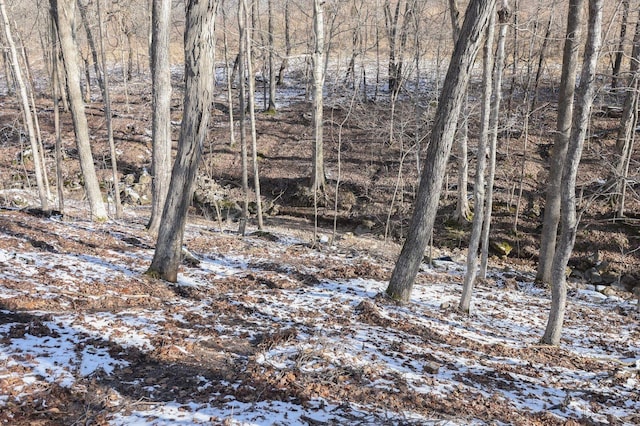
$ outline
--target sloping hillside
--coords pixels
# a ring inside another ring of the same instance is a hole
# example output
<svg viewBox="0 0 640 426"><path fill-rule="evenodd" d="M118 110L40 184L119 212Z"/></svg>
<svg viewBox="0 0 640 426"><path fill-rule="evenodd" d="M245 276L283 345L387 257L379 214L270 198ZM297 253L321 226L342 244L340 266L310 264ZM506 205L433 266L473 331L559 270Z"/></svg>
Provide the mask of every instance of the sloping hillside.
<svg viewBox="0 0 640 426"><path fill-rule="evenodd" d="M284 216L270 222L267 232L240 237L227 228L220 232L217 223L191 218L185 243L198 260L185 264L176 286L144 276L153 253L153 242L143 230L147 211L128 209L129 216L120 223L93 224L82 219L63 221L58 217L37 217L36 211L2 210L0 217L0 421L11 425L98 424L128 425L221 424L293 425L366 424L639 424L640 315L627 292L606 295L574 285L571 289L564 337L560 349L538 345L549 306L549 292L533 286L533 272L495 265L488 280L478 285L470 317L456 312L463 272L455 252L440 252L441 260L420 272L411 304L399 306L382 296L398 247L374 237L340 234L334 244L312 244L307 221Z"/></svg>

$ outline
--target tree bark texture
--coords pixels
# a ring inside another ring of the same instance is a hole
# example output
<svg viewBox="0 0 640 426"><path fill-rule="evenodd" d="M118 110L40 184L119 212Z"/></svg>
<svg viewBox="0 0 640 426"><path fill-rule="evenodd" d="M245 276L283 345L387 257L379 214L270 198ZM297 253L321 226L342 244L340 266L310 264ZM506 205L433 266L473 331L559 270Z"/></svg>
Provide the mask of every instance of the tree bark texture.
<svg viewBox="0 0 640 426"><path fill-rule="evenodd" d="M410 299L413 284L423 258L425 249L433 228L446 167L453 141L463 96L465 92L471 70L481 44L483 35L495 5L495 0L472 0L467 9L464 22L450 62L439 101L427 151L408 235L396 264L386 293L395 300L406 301Z"/></svg>
<svg viewBox="0 0 640 426"><path fill-rule="evenodd" d="M239 120L241 151L241 181L243 197L242 214L239 223L239 231L240 235L244 236L246 231L246 226L249 214L248 210L249 200L248 167L248 157L246 119L246 113L247 109L246 104L247 97L246 90L246 80L245 65L247 56L246 51L248 32L246 25L247 18L246 3L240 0L238 3L238 15L237 13L239 36L239 50L236 61L238 66L239 86L239 102L240 116Z"/></svg>
<svg viewBox="0 0 640 426"><path fill-rule="evenodd" d="M491 108L489 122L489 159L488 172L483 225L481 241L481 262L479 272L481 278L486 278L489 250L489 237L492 217L493 195L495 176L496 162L497 140L499 121L500 106L502 98L502 81L504 66L505 48L505 44L508 27L508 22L510 18L510 12L508 0L502 0L502 5L498 11L498 16L500 25L497 45L496 50L496 58L493 71L493 84Z"/></svg>
<svg viewBox="0 0 640 426"><path fill-rule="evenodd" d="M182 255L182 247L188 209L192 200L193 186L202 153L202 147L207 137L213 99L214 81L214 60L215 46L214 27L217 8L217 0L189 0L186 5L186 26L184 43L185 55L185 82L184 111L179 140L177 156L173 166L168 195L163 211L155 253L148 273L170 282L176 282Z"/></svg>
<svg viewBox="0 0 640 426"><path fill-rule="evenodd" d="M313 57L313 133L314 137L312 165L312 184L311 188L315 191L323 191L325 187L324 154L323 147L323 99L324 75L324 0L314 0L314 33L315 39Z"/></svg>
<svg viewBox="0 0 640 426"><path fill-rule="evenodd" d="M68 91L71 113L75 131L76 141L85 188L91 211L92 220L104 221L109 218L102 197L92 155L87 121L81 88L77 46L75 44L72 32L75 9L75 0L50 0L51 9L56 23L58 34L60 40Z"/></svg>
<svg viewBox="0 0 640 426"><path fill-rule="evenodd" d="M276 112L276 79L274 58L275 54L274 29L273 20L273 13L272 0L268 0L268 40L269 46L268 57L269 79L269 85L268 110L272 112Z"/></svg>
<svg viewBox="0 0 640 426"><path fill-rule="evenodd" d="M630 8L630 0L622 0L622 9L620 32L620 36L618 44L618 49L615 56L612 73L612 79L611 86L613 90L617 87L622 61L624 54L624 45L627 29L628 19Z"/></svg>
<svg viewBox="0 0 640 426"><path fill-rule="evenodd" d="M44 158L38 142L36 136L33 117L29 101L26 85L23 78L17 51L11 31L5 4L4 0L0 0L0 12L5 35L9 48L14 75L24 116L25 124L28 133L32 154L37 187L40 201L41 209L45 211L49 210L49 205L44 177Z"/></svg>
<svg viewBox="0 0 640 426"><path fill-rule="evenodd" d="M631 149L635 124L637 120L637 90L639 82L638 70L640 66L640 15L636 24L633 42L632 55L630 59L629 74L631 75L631 79L627 85L627 92L625 98L616 144L616 148L617 160L615 168L616 178L617 179L616 192L618 200L618 211L623 212L623 208L620 202L624 197L619 196L624 192L627 178L625 171L632 151Z"/></svg>
<svg viewBox="0 0 640 426"><path fill-rule="evenodd" d="M578 168L589 122L591 109L595 92L595 84L598 55L601 44L601 35L603 0L589 0L589 13L588 32L579 86L577 90L575 110L567 153L565 166L563 170L561 192L561 230L558 247L553 259L552 272L552 299L549 318L542 340L543 344L559 345L566 306L567 287L566 282L566 269L575 241L578 221L576 209L576 200L575 187Z"/></svg>
<svg viewBox="0 0 640 426"><path fill-rule="evenodd" d="M574 102L574 97L579 54L584 0L570 0L567 22L567 28L563 54L563 61L558 101L558 108L556 132L549 167L549 173L539 254L539 262L537 271L536 282L551 283L551 271L556 245L561 204L560 193L562 182L563 171L571 130Z"/></svg>
<svg viewBox="0 0 640 426"><path fill-rule="evenodd" d="M467 255L467 266L459 308L461 312L469 313L472 293L477 273L478 250L481 237L484 217L485 189L486 156L489 133L492 87L493 55L493 43L495 23L495 13L491 13L486 33L483 57L483 87L480 132L477 153L477 164L474 189L474 212L472 224L472 230Z"/></svg>
<svg viewBox="0 0 640 426"><path fill-rule="evenodd" d="M153 146L152 151L152 195L151 216L148 226L149 232L153 235L157 235L159 230L163 208L165 203L171 178L171 149L172 145L170 113L171 99L171 82L169 48L171 5L171 0L153 0L152 9L151 55L152 93L153 102L152 131Z"/></svg>

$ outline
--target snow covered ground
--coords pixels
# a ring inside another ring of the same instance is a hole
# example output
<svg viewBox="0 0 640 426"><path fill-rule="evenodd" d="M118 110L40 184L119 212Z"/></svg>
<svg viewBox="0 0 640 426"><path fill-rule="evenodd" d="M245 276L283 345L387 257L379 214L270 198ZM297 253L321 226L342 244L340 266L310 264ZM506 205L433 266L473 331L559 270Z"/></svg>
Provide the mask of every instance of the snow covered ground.
<svg viewBox="0 0 640 426"><path fill-rule="evenodd" d="M559 349L538 344L548 316L549 291L533 286L530 272L493 270L492 275L476 287L471 316L456 312L464 270L457 263L444 261L420 271L410 304L398 305L382 297L397 249L375 239L344 236L333 246L307 244L303 233L277 228L242 238L230 232L219 232L213 223L188 224L186 245L201 261L197 267L184 266L175 286L144 276L153 254L153 242L135 217L122 223L97 224L31 216L23 212L3 210L0 216L0 421L10 424L190 425L195 424L258 425L399 424L478 425L491 424L640 424L640 335L635 301L622 292L610 297L578 286L571 289L562 343Z"/></svg>

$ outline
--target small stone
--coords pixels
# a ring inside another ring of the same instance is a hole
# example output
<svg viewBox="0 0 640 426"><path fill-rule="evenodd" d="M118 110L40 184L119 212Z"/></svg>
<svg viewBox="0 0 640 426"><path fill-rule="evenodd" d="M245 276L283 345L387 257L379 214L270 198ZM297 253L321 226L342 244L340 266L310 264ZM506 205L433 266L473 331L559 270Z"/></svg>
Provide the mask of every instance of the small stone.
<svg viewBox="0 0 640 426"><path fill-rule="evenodd" d="M427 361L424 366L423 369L424 372L430 374L438 374L440 366L441 365L433 361Z"/></svg>

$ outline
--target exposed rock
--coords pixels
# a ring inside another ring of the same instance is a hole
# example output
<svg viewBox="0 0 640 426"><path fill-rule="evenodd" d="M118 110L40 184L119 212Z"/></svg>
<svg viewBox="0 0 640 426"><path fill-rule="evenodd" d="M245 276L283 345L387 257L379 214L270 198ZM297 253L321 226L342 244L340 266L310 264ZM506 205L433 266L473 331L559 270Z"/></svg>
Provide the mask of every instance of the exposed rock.
<svg viewBox="0 0 640 426"><path fill-rule="evenodd" d="M431 374L438 374L440 366L441 365L436 362L432 361L427 361L423 367L423 371L426 373Z"/></svg>
<svg viewBox="0 0 640 426"><path fill-rule="evenodd" d="M511 252L512 251L512 247L508 242L504 241L499 241L491 240L489 243L490 248L497 254L502 257L507 257Z"/></svg>

